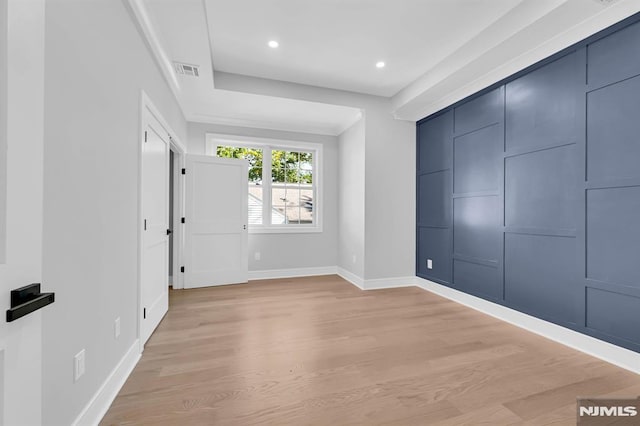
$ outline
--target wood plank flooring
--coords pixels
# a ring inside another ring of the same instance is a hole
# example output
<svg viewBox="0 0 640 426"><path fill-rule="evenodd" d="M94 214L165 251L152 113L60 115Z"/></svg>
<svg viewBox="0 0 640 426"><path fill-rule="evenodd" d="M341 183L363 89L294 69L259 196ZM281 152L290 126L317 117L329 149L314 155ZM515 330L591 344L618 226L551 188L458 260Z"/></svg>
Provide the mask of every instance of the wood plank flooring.
<svg viewBox="0 0 640 426"><path fill-rule="evenodd" d="M170 292L170 310L148 343L142 358L102 421L102 425L374 425L576 425L576 396L640 396L640 376L414 287L363 292L335 275L281 280L254 281L250 284Z"/></svg>

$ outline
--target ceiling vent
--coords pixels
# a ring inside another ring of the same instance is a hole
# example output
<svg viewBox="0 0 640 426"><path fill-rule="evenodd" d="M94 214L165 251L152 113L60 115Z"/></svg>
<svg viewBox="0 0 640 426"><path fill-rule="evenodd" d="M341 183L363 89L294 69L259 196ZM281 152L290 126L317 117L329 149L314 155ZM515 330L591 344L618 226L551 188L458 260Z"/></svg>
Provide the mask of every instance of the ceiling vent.
<svg viewBox="0 0 640 426"><path fill-rule="evenodd" d="M175 66L176 72L179 74L196 77L200 76L199 75L198 65L187 64L175 62L174 64Z"/></svg>

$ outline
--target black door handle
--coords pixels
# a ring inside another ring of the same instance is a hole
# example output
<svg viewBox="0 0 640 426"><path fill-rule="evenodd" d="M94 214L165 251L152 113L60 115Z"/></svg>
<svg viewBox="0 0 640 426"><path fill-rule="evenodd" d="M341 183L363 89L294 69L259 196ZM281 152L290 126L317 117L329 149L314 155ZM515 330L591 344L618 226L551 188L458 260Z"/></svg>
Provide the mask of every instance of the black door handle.
<svg viewBox="0 0 640 426"><path fill-rule="evenodd" d="M166 234L168 235L172 234L172 230L171 229L167 229Z"/></svg>
<svg viewBox="0 0 640 426"><path fill-rule="evenodd" d="M34 283L11 291L11 308L6 311L6 321L11 322L52 303L55 301L55 293L41 293L41 287L40 283Z"/></svg>

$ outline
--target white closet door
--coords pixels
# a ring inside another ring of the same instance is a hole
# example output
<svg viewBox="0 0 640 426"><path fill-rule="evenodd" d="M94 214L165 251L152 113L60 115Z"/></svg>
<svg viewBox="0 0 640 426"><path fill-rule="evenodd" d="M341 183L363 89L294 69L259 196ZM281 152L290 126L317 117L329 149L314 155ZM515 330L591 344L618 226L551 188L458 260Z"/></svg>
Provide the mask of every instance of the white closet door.
<svg viewBox="0 0 640 426"><path fill-rule="evenodd" d="M169 158L170 142L168 134L157 120L149 113L146 119L145 136L142 154L142 212L143 220L141 278L141 297L143 310L142 315L141 340L144 345L168 310L168 234L167 236L169 205Z"/></svg>

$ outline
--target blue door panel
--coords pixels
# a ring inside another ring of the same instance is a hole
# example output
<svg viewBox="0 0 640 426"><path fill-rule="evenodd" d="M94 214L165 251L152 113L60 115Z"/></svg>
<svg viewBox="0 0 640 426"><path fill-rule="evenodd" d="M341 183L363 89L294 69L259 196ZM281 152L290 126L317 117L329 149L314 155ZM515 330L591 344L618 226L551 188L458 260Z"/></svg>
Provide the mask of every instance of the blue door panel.
<svg viewBox="0 0 640 426"><path fill-rule="evenodd" d="M507 158L505 168L505 221L507 226L544 229L571 230L575 231L576 225L579 174L577 168L575 144Z"/></svg>
<svg viewBox="0 0 640 426"><path fill-rule="evenodd" d="M533 71L511 82L506 85L506 119L505 123L506 131L506 146L507 152L532 150L537 148L574 142L577 140L578 102L576 89L579 75L577 71L577 55L572 53Z"/></svg>
<svg viewBox="0 0 640 426"><path fill-rule="evenodd" d="M489 125L494 124L502 120L504 104L504 90L502 86L492 91L467 102L455 109L455 133L459 135L485 127Z"/></svg>
<svg viewBox="0 0 640 426"><path fill-rule="evenodd" d="M421 175L418 178L419 203L418 206L418 223L422 226L437 226L446 227L450 226L451 219L451 197L450 170L437 172Z"/></svg>
<svg viewBox="0 0 640 426"><path fill-rule="evenodd" d="M636 23L588 45L588 81L590 85L599 86L619 81L640 74L640 23Z"/></svg>
<svg viewBox="0 0 640 426"><path fill-rule="evenodd" d="M455 288L479 296L494 300L502 299L502 292L503 294L501 272L497 265L491 266L466 261L458 259L454 259L454 265L453 272Z"/></svg>
<svg viewBox="0 0 640 426"><path fill-rule="evenodd" d="M581 293L578 281L579 277L576 266L576 239L572 237L563 237L538 235L514 234L506 233L505 238L505 300L510 303L545 319L562 323L577 323L578 302Z"/></svg>
<svg viewBox="0 0 640 426"><path fill-rule="evenodd" d="M501 187L500 176L500 165L502 161L503 142L502 127L496 124L467 134L454 139L454 193L464 193L488 191L496 191Z"/></svg>
<svg viewBox="0 0 640 426"><path fill-rule="evenodd" d="M454 198L454 253L469 258L488 261L497 261L501 254L501 235L499 231L500 208L498 196L479 196L479 197Z"/></svg>
<svg viewBox="0 0 640 426"><path fill-rule="evenodd" d="M589 181L616 178L640 178L640 95L640 76L602 88L588 94L587 103L587 168Z"/></svg>
<svg viewBox="0 0 640 426"><path fill-rule="evenodd" d="M587 277L603 282L640 287L640 187L630 187L596 189L587 191L587 231L586 235L587 245ZM638 324L640 328L640 315Z"/></svg>
<svg viewBox="0 0 640 426"><path fill-rule="evenodd" d="M640 328L638 325L638 314L640 311L640 298L626 294L592 288L587 288L586 296L587 304L587 327L593 330L601 332L609 336L625 340L632 343L640 341Z"/></svg>
<svg viewBox="0 0 640 426"><path fill-rule="evenodd" d="M453 112L449 112L423 123L418 126L418 139L419 143L418 150L418 171L423 172L429 172L438 171L450 168L451 158L451 138L453 127Z"/></svg>

